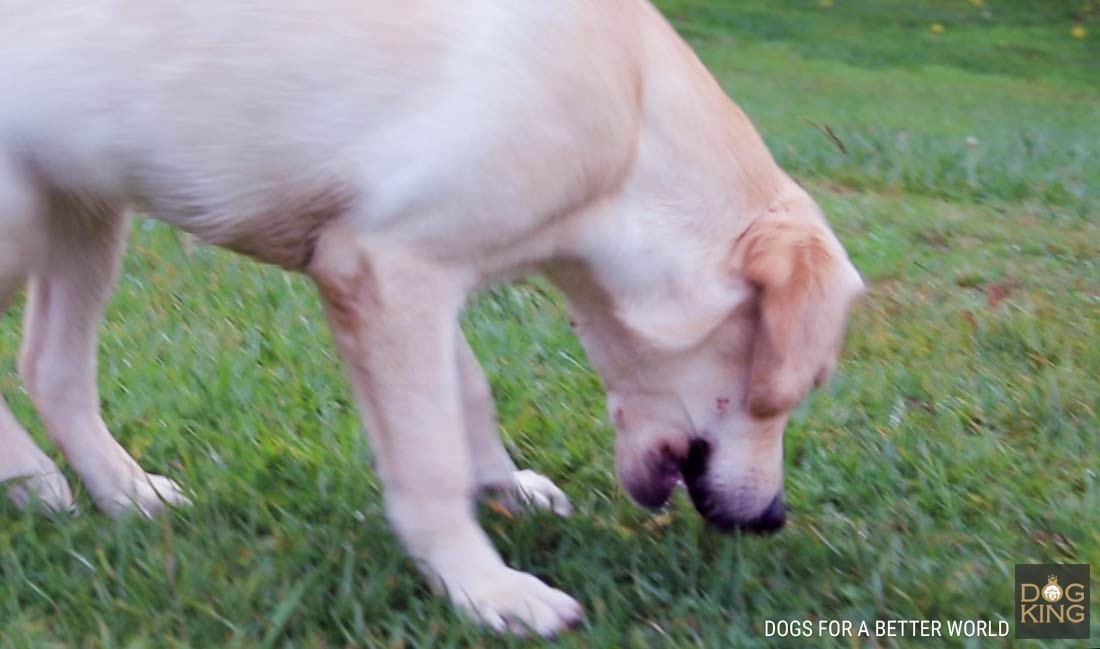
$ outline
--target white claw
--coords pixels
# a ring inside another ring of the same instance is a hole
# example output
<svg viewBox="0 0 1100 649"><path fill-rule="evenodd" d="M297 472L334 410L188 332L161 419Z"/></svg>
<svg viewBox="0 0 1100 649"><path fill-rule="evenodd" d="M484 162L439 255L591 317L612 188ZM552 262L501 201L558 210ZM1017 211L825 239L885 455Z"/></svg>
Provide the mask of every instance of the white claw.
<svg viewBox="0 0 1100 649"><path fill-rule="evenodd" d="M123 487L112 493L99 494L95 499L98 507L112 517L120 517L135 512L149 518L156 516L173 507L185 507L191 505L191 501L185 496L181 487L174 481L163 476L141 472L136 477Z"/></svg>
<svg viewBox="0 0 1100 649"><path fill-rule="evenodd" d="M572 506L565 493L546 477L531 470L520 470L513 473L513 477L516 493L523 505L538 510L549 510L562 517L569 516L572 512Z"/></svg>
<svg viewBox="0 0 1100 649"><path fill-rule="evenodd" d="M51 512L60 513L76 511L75 504L71 490L67 481L60 471L54 470L47 472L37 473L27 476L15 478L5 483L9 497L21 509L37 504Z"/></svg>
<svg viewBox="0 0 1100 649"><path fill-rule="evenodd" d="M463 612L496 631L525 637L532 632L544 637L550 637L579 623L584 617L582 606L571 597L547 585L532 575L504 567L498 574L484 575L479 584L451 589L452 600Z"/></svg>

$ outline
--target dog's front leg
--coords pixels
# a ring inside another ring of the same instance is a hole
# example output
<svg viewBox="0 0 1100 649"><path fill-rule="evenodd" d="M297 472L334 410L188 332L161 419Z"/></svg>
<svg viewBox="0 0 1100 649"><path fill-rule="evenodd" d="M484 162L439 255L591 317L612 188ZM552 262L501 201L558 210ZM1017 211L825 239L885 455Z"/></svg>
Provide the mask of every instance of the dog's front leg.
<svg viewBox="0 0 1100 649"><path fill-rule="evenodd" d="M532 576L507 568L476 521L473 507L474 478L465 434L456 343L459 337L457 318L466 288L454 272L389 246L373 246L369 240L333 230L322 235L309 270L320 290L333 331L371 436L379 473L385 488L386 512L397 533L434 585L442 587L457 606L496 629L550 635L578 621L582 609L573 599Z"/></svg>
<svg viewBox="0 0 1100 649"><path fill-rule="evenodd" d="M561 516L570 515L572 507L564 492L548 478L532 470L518 470L500 440L495 407L489 383L479 362L465 337L460 330L457 343L458 366L461 384L464 421L477 491L503 495L503 503L509 510L517 511L523 508L550 510Z"/></svg>

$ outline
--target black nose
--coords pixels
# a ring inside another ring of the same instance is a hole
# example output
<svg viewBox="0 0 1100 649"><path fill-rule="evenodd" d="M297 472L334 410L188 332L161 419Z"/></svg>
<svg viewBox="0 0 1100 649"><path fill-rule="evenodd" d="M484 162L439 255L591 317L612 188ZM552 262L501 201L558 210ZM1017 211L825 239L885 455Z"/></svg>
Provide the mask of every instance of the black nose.
<svg viewBox="0 0 1100 649"><path fill-rule="evenodd" d="M705 440L697 439L692 441L689 447L688 454L681 464L680 471L686 484L690 485L701 480L706 472L712 450L710 444Z"/></svg>
<svg viewBox="0 0 1100 649"><path fill-rule="evenodd" d="M784 526L786 519L786 509L785 500L782 494L778 494L772 501L766 509L756 518L741 524L740 529L750 532L760 534L771 534L776 532Z"/></svg>
<svg viewBox="0 0 1100 649"><path fill-rule="evenodd" d="M719 505L713 504L709 507L699 508L700 512L709 523L721 530L727 532L738 531L757 534L773 534L784 526L786 519L786 507L783 495L779 494L771 502L757 517L750 519L743 519L725 510Z"/></svg>
<svg viewBox="0 0 1100 649"><path fill-rule="evenodd" d="M706 478L707 470L712 450L710 444L703 440L696 440L691 445L688 455L681 466L681 471L690 497L697 510L710 524L723 531L740 531L761 534L768 534L776 532L786 523L786 507L782 492L776 495L766 508L753 519L744 519L721 497L712 491Z"/></svg>

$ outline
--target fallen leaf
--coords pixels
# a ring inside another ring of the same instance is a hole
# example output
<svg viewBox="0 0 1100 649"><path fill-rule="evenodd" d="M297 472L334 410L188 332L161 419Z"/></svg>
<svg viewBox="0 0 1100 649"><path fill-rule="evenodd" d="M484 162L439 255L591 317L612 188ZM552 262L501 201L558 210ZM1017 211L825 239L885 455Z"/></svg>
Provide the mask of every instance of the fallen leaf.
<svg viewBox="0 0 1100 649"><path fill-rule="evenodd" d="M504 504L498 500L494 499L489 499L486 504L490 510L508 519L513 519L514 515L510 509Z"/></svg>
<svg viewBox="0 0 1100 649"><path fill-rule="evenodd" d="M644 527L651 532L667 526L673 522L673 517L671 513L663 513L652 518L644 523Z"/></svg>
<svg viewBox="0 0 1100 649"><path fill-rule="evenodd" d="M991 284L986 288L988 305L995 308L1014 291L1019 287L1018 283L1014 280L1010 279L1004 281Z"/></svg>

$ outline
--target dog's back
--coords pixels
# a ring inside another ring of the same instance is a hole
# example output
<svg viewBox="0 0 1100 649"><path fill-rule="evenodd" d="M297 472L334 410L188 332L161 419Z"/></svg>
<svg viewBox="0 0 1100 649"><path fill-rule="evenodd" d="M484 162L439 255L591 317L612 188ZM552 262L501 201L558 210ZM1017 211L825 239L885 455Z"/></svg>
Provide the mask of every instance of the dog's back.
<svg viewBox="0 0 1100 649"><path fill-rule="evenodd" d="M586 24L607 14L577 3L411 2L396 11L387 1L320 0L316 1L198 0L189 3L106 0L40 3L0 0L0 153L36 187L115 203L136 200L146 211L211 241L284 266L299 269L308 259L309 231L351 207L381 227L401 218L409 211L478 181L455 175L454 169L503 177L541 158L562 158L582 151L581 142L561 141L578 133L629 130L633 107L608 105L621 93L617 88L587 113L567 114L561 103L582 94L600 102L599 84L623 77L586 62L584 47L602 47ZM526 201L559 191L553 173L541 159L523 193ZM515 142L517 132L530 135L526 142Z"/></svg>

